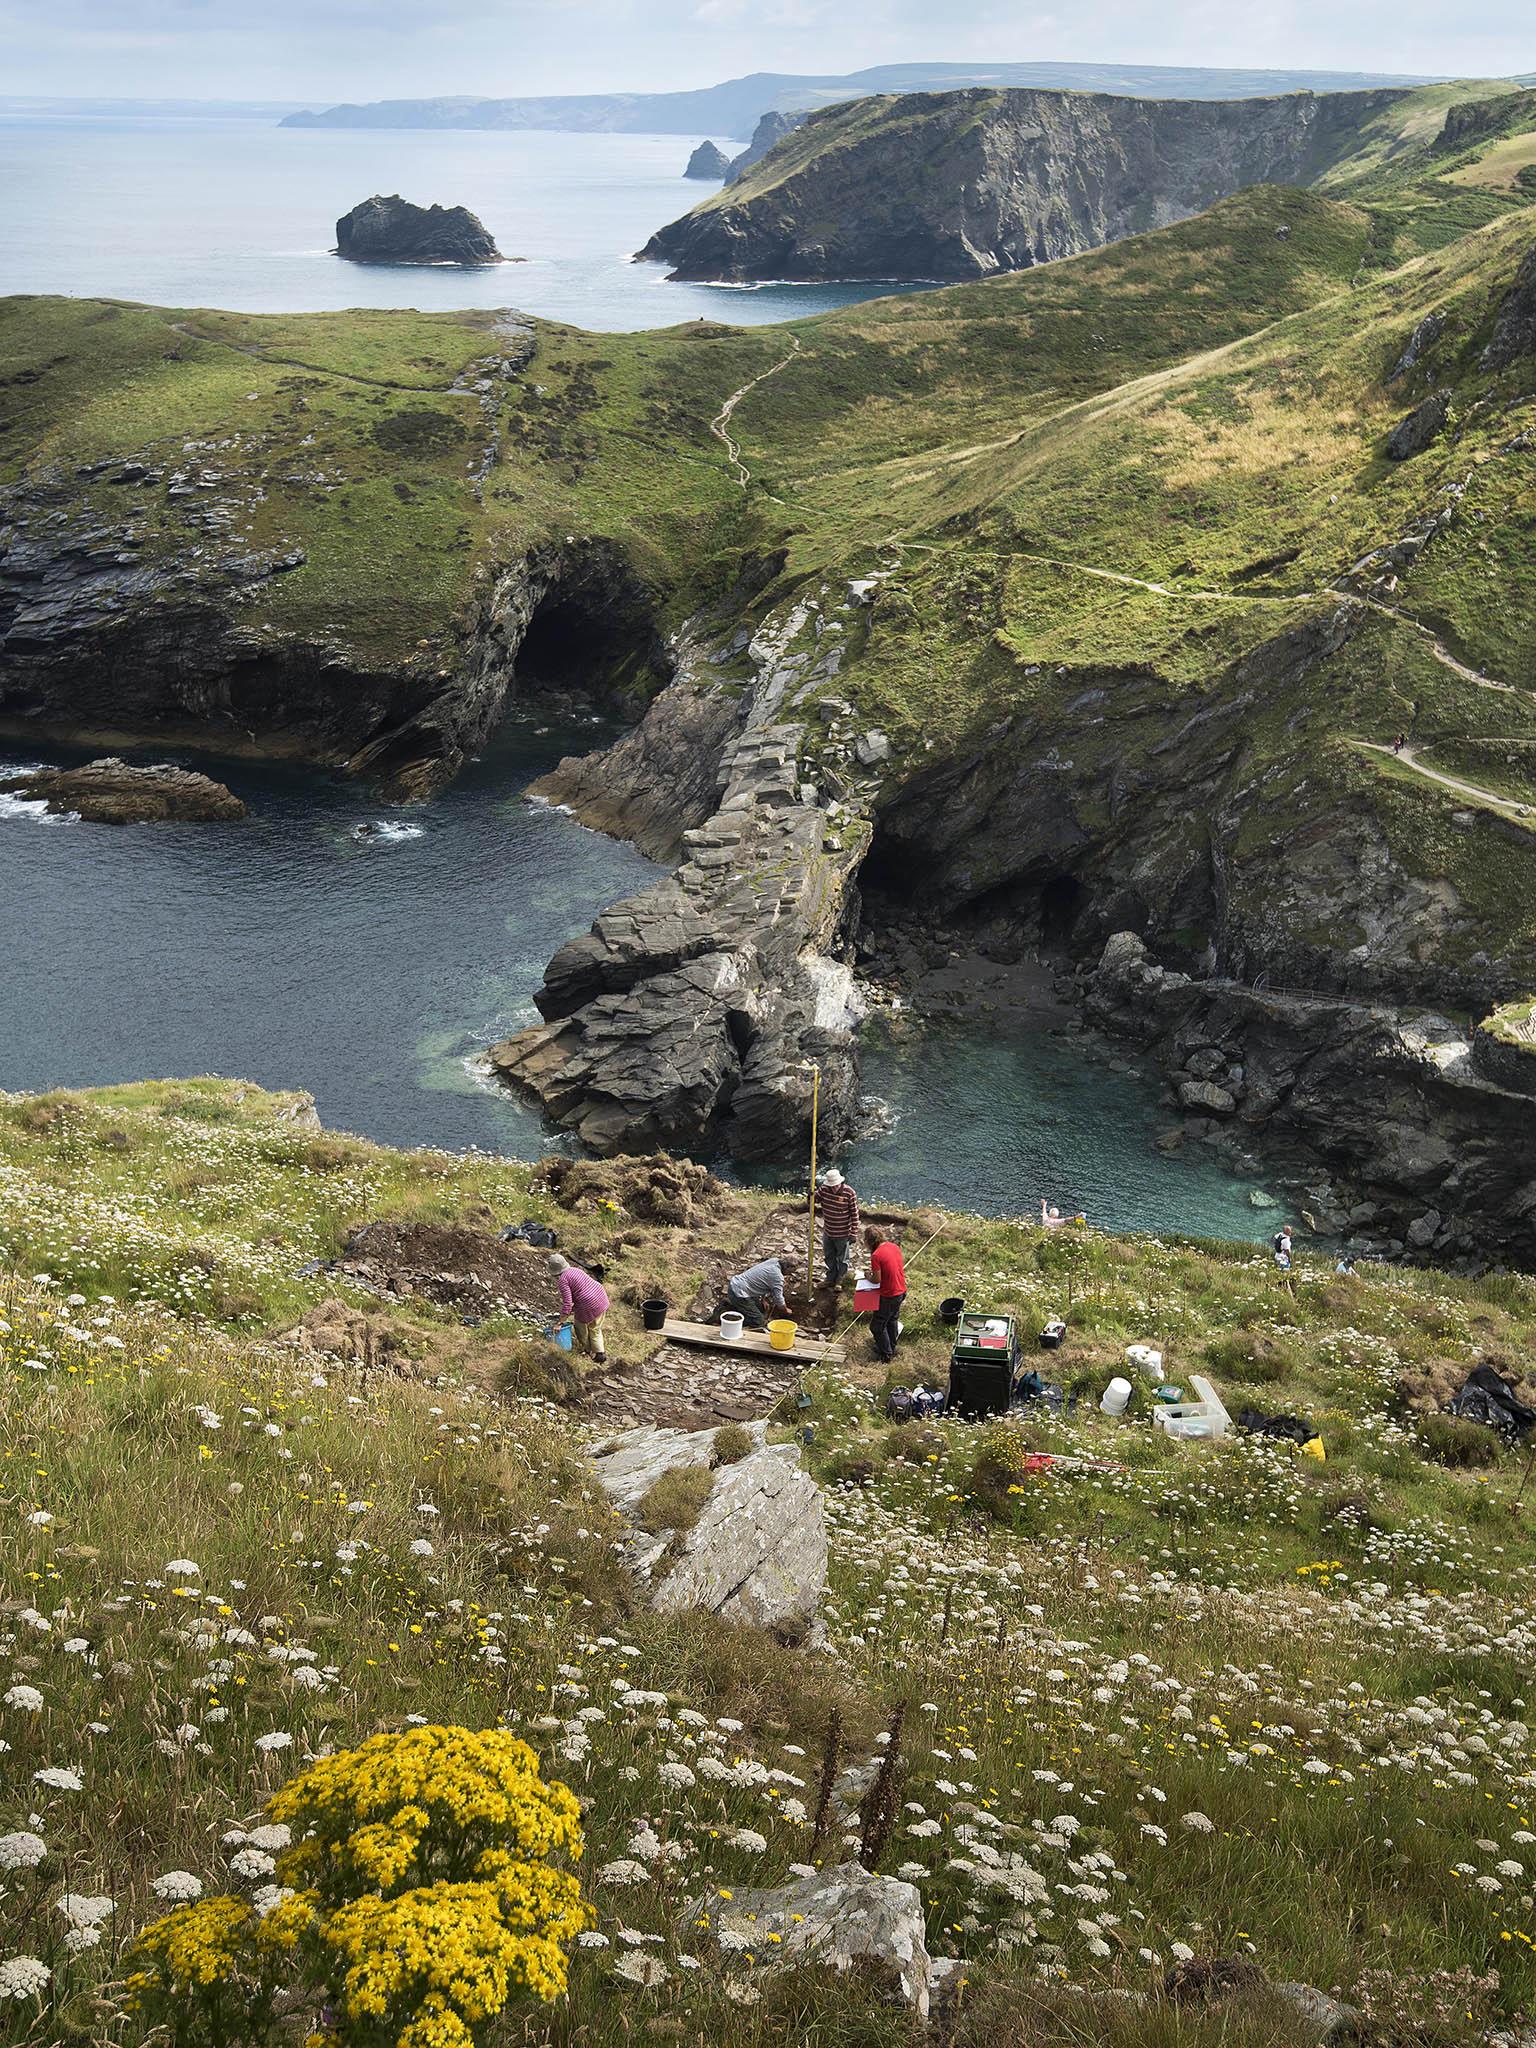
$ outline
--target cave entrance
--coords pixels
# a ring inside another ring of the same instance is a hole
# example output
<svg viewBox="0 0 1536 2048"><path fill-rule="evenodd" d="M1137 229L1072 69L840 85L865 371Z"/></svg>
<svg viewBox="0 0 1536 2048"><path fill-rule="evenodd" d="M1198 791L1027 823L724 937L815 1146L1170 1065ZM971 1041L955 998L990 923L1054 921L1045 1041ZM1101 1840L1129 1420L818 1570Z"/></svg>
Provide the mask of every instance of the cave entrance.
<svg viewBox="0 0 1536 2048"><path fill-rule="evenodd" d="M1043 947L1062 947L1068 942L1075 924L1087 900L1086 893L1076 878L1068 874L1059 873L1049 877L1040 889L1039 902L1040 939Z"/></svg>
<svg viewBox="0 0 1536 2048"><path fill-rule="evenodd" d="M579 584L553 586L536 605L516 654L515 671L520 684L533 690L544 689L590 697L623 695L655 680L655 636L649 611L641 603Z"/></svg>

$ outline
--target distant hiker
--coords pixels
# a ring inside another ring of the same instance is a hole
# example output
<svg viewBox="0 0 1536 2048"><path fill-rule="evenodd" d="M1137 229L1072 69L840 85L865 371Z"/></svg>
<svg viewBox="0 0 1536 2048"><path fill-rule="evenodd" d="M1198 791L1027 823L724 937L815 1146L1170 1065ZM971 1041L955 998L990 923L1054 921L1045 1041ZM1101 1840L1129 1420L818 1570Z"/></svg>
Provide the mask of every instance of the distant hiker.
<svg viewBox="0 0 1536 2048"><path fill-rule="evenodd" d="M1336 1264L1335 1270L1338 1275L1346 1277L1356 1277L1357 1259L1352 1253L1345 1252L1340 1254Z"/></svg>
<svg viewBox="0 0 1536 2048"><path fill-rule="evenodd" d="M797 1272L792 1252L786 1249L762 1260L729 1279L716 1314L726 1313L741 1314L746 1327L759 1330L766 1328L770 1310L779 1317L788 1316L787 1289L790 1278Z"/></svg>
<svg viewBox="0 0 1536 2048"><path fill-rule="evenodd" d="M597 1279L558 1252L550 1252L549 1268L556 1277L562 1306L561 1328L571 1324L577 1348L600 1364L606 1363L604 1320L610 1305L606 1291Z"/></svg>
<svg viewBox="0 0 1536 2048"><path fill-rule="evenodd" d="M823 1247L828 1283L836 1287L849 1270L855 1240L859 1232L860 1220L856 1193L835 1167L822 1175L816 1191L816 1209L822 1225Z"/></svg>
<svg viewBox="0 0 1536 2048"><path fill-rule="evenodd" d="M1292 1249L1293 1245L1292 1226L1287 1223L1282 1225L1272 1240L1272 1247L1276 1263L1282 1270L1289 1270L1292 1262Z"/></svg>
<svg viewBox="0 0 1536 2048"><path fill-rule="evenodd" d="M1406 743L1406 734L1400 733L1396 738L1393 745L1393 749L1394 755L1401 755Z"/></svg>
<svg viewBox="0 0 1536 2048"><path fill-rule="evenodd" d="M1040 1223L1042 1228L1053 1228L1060 1227L1072 1220L1063 1215L1059 1207L1048 1203L1046 1198L1042 1196L1040 1203Z"/></svg>
<svg viewBox="0 0 1536 2048"><path fill-rule="evenodd" d="M879 1305L871 1317L871 1333L877 1355L883 1362L891 1362L895 1357L900 1335L900 1311L906 1297L906 1282L903 1259L899 1244L882 1230L871 1226L864 1230L864 1240L871 1253L871 1269L880 1291Z"/></svg>

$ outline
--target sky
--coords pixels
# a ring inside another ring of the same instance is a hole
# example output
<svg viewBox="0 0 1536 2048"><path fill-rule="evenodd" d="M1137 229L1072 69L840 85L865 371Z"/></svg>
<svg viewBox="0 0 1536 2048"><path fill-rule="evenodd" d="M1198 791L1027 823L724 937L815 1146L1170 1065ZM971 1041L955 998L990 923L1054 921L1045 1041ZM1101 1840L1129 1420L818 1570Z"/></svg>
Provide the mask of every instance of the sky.
<svg viewBox="0 0 1536 2048"><path fill-rule="evenodd" d="M982 0L725 0L0 0L0 94L277 99L311 103L438 94L498 94L677 89L756 71L843 72L890 61L1063 61L1358 70L1477 78L1536 70L1536 11L1531 0L1475 0L1472 6L1448 7L1440 0L1073 0L1035 6Z"/></svg>

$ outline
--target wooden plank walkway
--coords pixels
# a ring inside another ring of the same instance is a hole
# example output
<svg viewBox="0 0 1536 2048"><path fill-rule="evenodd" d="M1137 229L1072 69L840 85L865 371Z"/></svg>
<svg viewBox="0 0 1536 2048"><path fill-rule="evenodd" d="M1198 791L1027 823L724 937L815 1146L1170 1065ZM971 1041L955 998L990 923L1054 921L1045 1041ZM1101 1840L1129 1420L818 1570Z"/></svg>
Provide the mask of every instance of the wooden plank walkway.
<svg viewBox="0 0 1536 2048"><path fill-rule="evenodd" d="M722 1338L718 1323L698 1323L669 1318L664 1325L664 1338L673 1342L725 1353L744 1353L797 1364L844 1363L845 1354L841 1344L812 1337L801 1338L788 1350L775 1349L765 1333L746 1329L734 1343Z"/></svg>

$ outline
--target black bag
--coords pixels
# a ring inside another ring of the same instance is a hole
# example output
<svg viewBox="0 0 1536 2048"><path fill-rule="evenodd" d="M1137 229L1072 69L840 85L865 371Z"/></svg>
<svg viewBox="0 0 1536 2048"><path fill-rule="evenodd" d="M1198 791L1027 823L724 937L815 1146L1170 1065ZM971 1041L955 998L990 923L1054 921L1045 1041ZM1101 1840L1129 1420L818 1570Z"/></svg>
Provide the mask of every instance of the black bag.
<svg viewBox="0 0 1536 2048"><path fill-rule="evenodd" d="M1518 1400L1509 1385L1493 1367L1485 1364L1475 1367L1450 1403L1450 1412L1459 1417L1481 1423L1511 1435L1520 1435L1536 1424L1536 1412Z"/></svg>
<svg viewBox="0 0 1536 2048"><path fill-rule="evenodd" d="M886 1413L889 1419L899 1423L911 1420L914 1413L914 1404L912 1392L905 1388L895 1388L889 1396L886 1405Z"/></svg>

